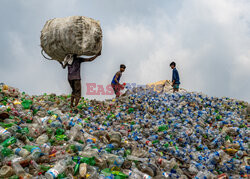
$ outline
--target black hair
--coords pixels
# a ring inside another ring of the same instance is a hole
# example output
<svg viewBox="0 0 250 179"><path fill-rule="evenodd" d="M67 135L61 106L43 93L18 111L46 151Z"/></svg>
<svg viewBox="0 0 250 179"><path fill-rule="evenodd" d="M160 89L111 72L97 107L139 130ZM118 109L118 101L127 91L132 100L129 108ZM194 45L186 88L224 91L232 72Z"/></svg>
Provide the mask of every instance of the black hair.
<svg viewBox="0 0 250 179"><path fill-rule="evenodd" d="M126 67L123 63L122 65L121 63L120 68L124 68L125 70Z"/></svg>
<svg viewBox="0 0 250 179"><path fill-rule="evenodd" d="M171 62L170 65L171 67L173 65L175 68L176 64L175 62Z"/></svg>

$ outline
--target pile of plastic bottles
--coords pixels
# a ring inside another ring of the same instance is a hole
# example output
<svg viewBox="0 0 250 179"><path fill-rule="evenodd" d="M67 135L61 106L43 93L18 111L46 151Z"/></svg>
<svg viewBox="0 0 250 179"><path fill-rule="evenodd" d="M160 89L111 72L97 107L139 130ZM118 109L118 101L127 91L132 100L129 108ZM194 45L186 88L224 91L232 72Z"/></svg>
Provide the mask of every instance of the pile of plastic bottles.
<svg viewBox="0 0 250 179"><path fill-rule="evenodd" d="M0 178L9 178L13 179L26 178L53 179L57 178L120 179L130 178L134 179L195 178L199 179L212 178L234 178L249 177L250 170L249 145L250 131L249 133L250 108L247 102L226 98L209 97L200 93L180 93L170 94L164 93L160 94L150 90L132 90L126 93L127 95L118 99L102 101L90 100L82 98L76 109L70 109L70 95L55 96L55 94L35 96L30 96L4 84L0 84Z"/></svg>

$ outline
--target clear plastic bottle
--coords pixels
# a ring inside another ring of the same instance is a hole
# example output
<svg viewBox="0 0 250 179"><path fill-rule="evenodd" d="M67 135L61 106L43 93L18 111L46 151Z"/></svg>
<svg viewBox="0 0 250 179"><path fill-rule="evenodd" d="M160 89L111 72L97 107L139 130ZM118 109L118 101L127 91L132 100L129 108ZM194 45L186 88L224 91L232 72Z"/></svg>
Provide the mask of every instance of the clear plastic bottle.
<svg viewBox="0 0 250 179"><path fill-rule="evenodd" d="M240 150L235 154L236 158L241 159L242 158L244 154L243 151Z"/></svg>
<svg viewBox="0 0 250 179"><path fill-rule="evenodd" d="M46 154L49 154L50 150L51 152L51 147L50 143L45 143L40 146L42 152Z"/></svg>
<svg viewBox="0 0 250 179"><path fill-rule="evenodd" d="M86 176L87 170L87 164L85 163L81 163L80 166L79 173L82 178L84 178Z"/></svg>
<svg viewBox="0 0 250 179"><path fill-rule="evenodd" d="M0 178L7 178L13 175L14 173L13 169L9 166L8 166L4 165L6 166L1 167L0 172Z"/></svg>
<svg viewBox="0 0 250 179"><path fill-rule="evenodd" d="M5 129L0 126L0 141L3 141L11 137L11 133L9 132Z"/></svg>
<svg viewBox="0 0 250 179"><path fill-rule="evenodd" d="M49 119L49 117L47 116L45 117L39 118L37 117L35 118L38 124L42 125L43 126L47 126L47 122Z"/></svg>
<svg viewBox="0 0 250 179"><path fill-rule="evenodd" d="M31 160L30 163L36 170L40 170L40 168L41 168L39 164L37 164L37 162L33 160Z"/></svg>
<svg viewBox="0 0 250 179"><path fill-rule="evenodd" d="M26 157L31 153L29 151L23 148L16 148L13 150L15 154L20 156L22 157Z"/></svg>
<svg viewBox="0 0 250 179"><path fill-rule="evenodd" d="M37 144L41 145L47 142L49 138L48 137L46 134L42 134L44 135L39 136L36 141Z"/></svg>
<svg viewBox="0 0 250 179"><path fill-rule="evenodd" d="M20 162L12 162L12 167L13 169L16 174L16 175L21 176L22 176L26 173L22 166L18 163Z"/></svg>
<svg viewBox="0 0 250 179"><path fill-rule="evenodd" d="M69 133L69 139L70 143L71 141L75 141L74 140L77 135L77 133L78 135L81 128L81 126L79 125L74 125L76 126L72 127Z"/></svg>
<svg viewBox="0 0 250 179"><path fill-rule="evenodd" d="M45 173L46 178L49 179L55 179L59 174L63 172L72 161L71 157L67 156L69 157L67 157L64 159L57 162L54 167L49 170Z"/></svg>
<svg viewBox="0 0 250 179"><path fill-rule="evenodd" d="M155 176L154 170L150 167L146 166L148 165L144 163L140 163L142 164L137 165L138 169L142 172L152 177Z"/></svg>
<svg viewBox="0 0 250 179"><path fill-rule="evenodd" d="M29 159L36 160L40 157L41 153L41 149L39 147L35 147L31 149L31 153L28 157Z"/></svg>
<svg viewBox="0 0 250 179"><path fill-rule="evenodd" d="M133 169L129 178L134 179L151 179L152 177L148 175L143 173L136 168L134 169Z"/></svg>
<svg viewBox="0 0 250 179"><path fill-rule="evenodd" d="M87 175L90 175L86 178L91 179L95 179L99 178L99 176L97 172L97 169L95 167L91 166L88 165L87 168Z"/></svg>
<svg viewBox="0 0 250 179"><path fill-rule="evenodd" d="M115 168L121 169L121 167L124 162L124 158L120 156L116 156L116 157L113 164L109 166L111 167L110 168L116 167Z"/></svg>

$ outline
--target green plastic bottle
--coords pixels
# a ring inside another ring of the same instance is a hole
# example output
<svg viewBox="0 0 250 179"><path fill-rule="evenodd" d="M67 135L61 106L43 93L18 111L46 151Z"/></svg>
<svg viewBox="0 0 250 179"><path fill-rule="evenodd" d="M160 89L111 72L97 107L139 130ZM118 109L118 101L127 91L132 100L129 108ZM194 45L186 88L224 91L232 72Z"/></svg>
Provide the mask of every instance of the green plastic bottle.
<svg viewBox="0 0 250 179"><path fill-rule="evenodd" d="M49 166L44 165L40 165L41 170L45 171L45 172L49 170L51 167Z"/></svg>
<svg viewBox="0 0 250 179"><path fill-rule="evenodd" d="M106 176L110 176L112 174L110 169L108 168L106 168L102 170L101 173L102 174Z"/></svg>
<svg viewBox="0 0 250 179"><path fill-rule="evenodd" d="M159 143L160 142L157 138L157 140L152 141L152 144Z"/></svg>
<svg viewBox="0 0 250 179"><path fill-rule="evenodd" d="M52 135L53 134L53 130L51 128L47 127L46 129L46 133L49 135Z"/></svg>
<svg viewBox="0 0 250 179"><path fill-rule="evenodd" d="M11 137L5 140L5 141L0 144L1 146L6 147L7 147L15 143L17 142L15 141L17 141L15 137Z"/></svg>
<svg viewBox="0 0 250 179"><path fill-rule="evenodd" d="M19 176L15 175L13 176L12 176L8 179L19 179Z"/></svg>
<svg viewBox="0 0 250 179"><path fill-rule="evenodd" d="M23 134L28 134L29 132L29 131L28 127L23 127L25 128L18 129L17 132Z"/></svg>
<svg viewBox="0 0 250 179"><path fill-rule="evenodd" d="M86 164L94 166L96 164L95 159L95 157L87 158L89 157L83 157L80 159L80 163L88 163Z"/></svg>
<svg viewBox="0 0 250 179"><path fill-rule="evenodd" d="M65 132L65 130L61 128L58 128L55 133L57 134L55 135L63 135Z"/></svg>
<svg viewBox="0 0 250 179"><path fill-rule="evenodd" d="M74 174L72 175L76 176L78 174L80 165L80 161L78 161L74 168Z"/></svg>
<svg viewBox="0 0 250 179"><path fill-rule="evenodd" d="M27 145L23 147L25 149L29 151L30 152L35 148L39 148L36 146Z"/></svg>
<svg viewBox="0 0 250 179"><path fill-rule="evenodd" d="M128 111L128 113L130 113L134 112L134 108L129 108Z"/></svg>
<svg viewBox="0 0 250 179"><path fill-rule="evenodd" d="M57 176L58 179L62 179L67 177L65 173L62 173Z"/></svg>
<svg viewBox="0 0 250 179"><path fill-rule="evenodd" d="M124 179L128 178L128 175L125 174L121 172L119 172L118 175L115 175L115 179Z"/></svg>
<svg viewBox="0 0 250 179"><path fill-rule="evenodd" d="M125 154L126 156L131 155L131 150L129 149L128 148L125 152Z"/></svg>
<svg viewBox="0 0 250 179"><path fill-rule="evenodd" d="M31 106L33 102L30 100L25 100L21 103L24 109L30 109Z"/></svg>
<svg viewBox="0 0 250 179"><path fill-rule="evenodd" d="M1 149L1 155L5 157L9 156L14 153L13 152L11 149L4 147Z"/></svg>
<svg viewBox="0 0 250 179"><path fill-rule="evenodd" d="M60 141L63 140L68 140L67 136L63 134L64 135L55 135L55 139Z"/></svg>
<svg viewBox="0 0 250 179"><path fill-rule="evenodd" d="M9 128L13 126L14 125L16 124L12 123L6 123L0 122L0 126L4 128Z"/></svg>
<svg viewBox="0 0 250 179"><path fill-rule="evenodd" d="M160 132L164 131L168 129L168 126L166 125L162 125L158 127L158 131Z"/></svg>
<svg viewBox="0 0 250 179"><path fill-rule="evenodd" d="M169 144L167 143L163 145L165 146L163 147L168 148L169 146Z"/></svg>

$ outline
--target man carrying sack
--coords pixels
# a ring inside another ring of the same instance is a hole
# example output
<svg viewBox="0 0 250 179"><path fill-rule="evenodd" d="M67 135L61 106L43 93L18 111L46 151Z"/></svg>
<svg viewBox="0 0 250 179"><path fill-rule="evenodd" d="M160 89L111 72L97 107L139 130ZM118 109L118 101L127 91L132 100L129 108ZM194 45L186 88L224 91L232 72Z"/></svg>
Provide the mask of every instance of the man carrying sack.
<svg viewBox="0 0 250 179"><path fill-rule="evenodd" d="M64 69L67 65L68 67L68 80L70 85L72 89L71 100L71 106L72 108L77 106L80 100L81 96L81 77L80 73L81 65L82 62L90 62L94 60L99 56L101 55L101 50L98 54L90 58L87 58L77 57L77 55L69 56L71 55L66 56L64 65L61 61L60 63L63 67Z"/></svg>
<svg viewBox="0 0 250 179"><path fill-rule="evenodd" d="M94 20L94 19L82 16L69 16L71 17L59 18L55 18L47 21L42 30L40 38L42 50L42 54L46 59L51 60L55 60L59 62L64 68L68 65L68 80L72 90L71 103L71 107L77 106L80 100L81 96L81 83L80 68L82 62L88 62L92 61L96 58L101 55L102 43L102 30L99 21ZM83 55L88 56L94 56L90 58L79 58ZM49 56L51 57L50 59L44 56L43 51Z"/></svg>

